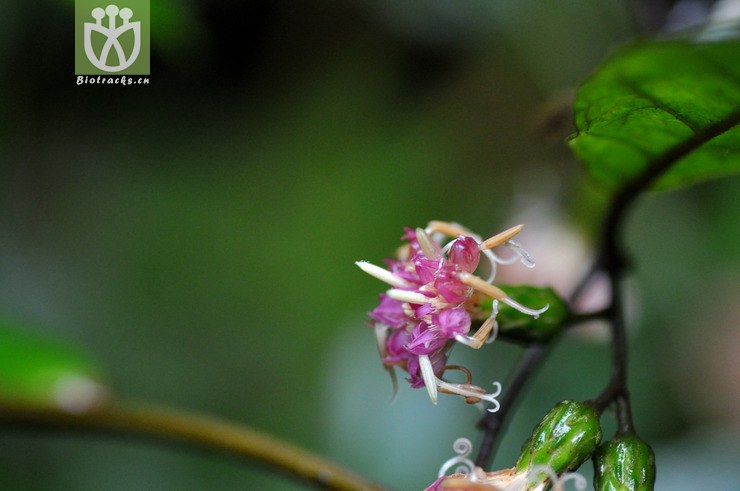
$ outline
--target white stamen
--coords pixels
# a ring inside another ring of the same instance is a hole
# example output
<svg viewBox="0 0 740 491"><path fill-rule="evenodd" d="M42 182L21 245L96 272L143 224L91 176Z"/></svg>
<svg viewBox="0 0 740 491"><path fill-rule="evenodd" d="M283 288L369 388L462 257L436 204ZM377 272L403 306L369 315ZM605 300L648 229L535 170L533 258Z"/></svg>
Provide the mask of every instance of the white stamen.
<svg viewBox="0 0 740 491"><path fill-rule="evenodd" d="M376 343L379 355L381 359L386 357L388 355L386 342L387 342L389 326L381 323L377 323L374 328L375 331Z"/></svg>
<svg viewBox="0 0 740 491"><path fill-rule="evenodd" d="M540 309L531 309L522 305L509 297L507 294L498 288L467 272L461 272L457 275L463 283L490 297L501 301L513 308L521 312L534 317L536 319L549 308L549 304Z"/></svg>
<svg viewBox="0 0 740 491"><path fill-rule="evenodd" d="M391 397L389 402L392 403L395 401L398 393L398 383L397 376L395 370L393 366L384 366L389 375L391 379L392 387L392 392Z"/></svg>
<svg viewBox="0 0 740 491"><path fill-rule="evenodd" d="M455 335L455 340L474 349L479 349L484 343L489 344L494 341L498 333L498 325L495 319L497 312L497 308L494 313L485 320L474 336L458 334Z"/></svg>
<svg viewBox="0 0 740 491"><path fill-rule="evenodd" d="M432 363L427 355L419 355L419 362L420 370L427 390L433 404L437 404L437 382L438 380L434 374Z"/></svg>
<svg viewBox="0 0 740 491"><path fill-rule="evenodd" d="M493 260L497 263L503 265L508 265L512 264L516 262L521 258L518 254L513 256L509 258L503 258L497 255L491 251L491 255L493 256Z"/></svg>
<svg viewBox="0 0 740 491"><path fill-rule="evenodd" d="M526 473L526 483L530 484L539 479L539 474L546 474L551 483L555 484L558 480L558 475L549 466L543 465L537 465L528 469Z"/></svg>
<svg viewBox="0 0 740 491"><path fill-rule="evenodd" d="M471 460L467 458L472 450L472 443L467 438L458 438L453 444L453 449L458 455L447 460L441 467L438 473L438 478L444 476L451 467L458 465L455 469L455 473L467 474L471 474L475 466Z"/></svg>
<svg viewBox="0 0 740 491"><path fill-rule="evenodd" d="M588 483L586 479L583 475L576 473L567 473L562 475L558 483L559 486L562 486L562 489L565 489L565 482L569 480L573 480L575 488L579 491L584 491L587 489ZM559 489L555 489L554 491L559 491Z"/></svg>
<svg viewBox="0 0 740 491"><path fill-rule="evenodd" d="M386 293L389 297L399 301L406 302L414 304L423 304L428 303L432 301L432 299L420 293L411 291L396 289L389 289Z"/></svg>
<svg viewBox="0 0 740 491"><path fill-rule="evenodd" d="M503 245L514 249L518 254L510 258L502 258L492 252L488 252L486 255L492 264L498 263L504 265L512 264L525 255L529 260L531 258L518 243L514 242L510 239L517 235L525 227L522 225L517 225L488 239L480 244L479 248L485 253L491 249ZM535 263L532 260L532 265Z"/></svg>
<svg viewBox="0 0 740 491"><path fill-rule="evenodd" d="M540 475L545 474L550 482L552 491L565 491L565 483L569 480L573 480L576 490L583 491L587 488L588 483L584 476L577 473L565 473L560 477L555 473L553 469L545 465L536 465L526 471L524 485L530 485L541 479ZM545 489L547 483L546 481L537 485L534 489L539 490Z"/></svg>
<svg viewBox="0 0 740 491"><path fill-rule="evenodd" d="M451 238L457 237L459 235L470 236L474 238L477 242L481 242L481 237L475 234L465 227L457 223L440 221L430 221L425 231L428 233L438 233Z"/></svg>
<svg viewBox="0 0 740 491"><path fill-rule="evenodd" d="M498 381L493 383L497 388L495 392L490 394L482 393L467 389L459 385L461 384L451 384L435 377L438 388L444 389L452 393L466 397L471 397L488 401L492 403L494 407L488 408L488 412L495 412L499 410L500 404L495 398L501 393L502 387Z"/></svg>
<svg viewBox="0 0 740 491"><path fill-rule="evenodd" d="M470 336L460 334L456 334L455 336L455 340L460 343L468 346L474 349L478 349L479 347L476 339Z"/></svg>
<svg viewBox="0 0 740 491"><path fill-rule="evenodd" d="M535 261L533 257L517 242L510 240L504 245L513 250L517 255L521 257L521 261L526 267L531 268L535 267Z"/></svg>
<svg viewBox="0 0 740 491"><path fill-rule="evenodd" d="M486 250L481 251L486 258L487 258L490 265L490 271L487 279L486 280L488 283L492 283L495 277L497 271L497 267L496 263L497 263L495 254L490 250L486 249Z"/></svg>
<svg viewBox="0 0 740 491"><path fill-rule="evenodd" d="M482 242L479 246L481 250L490 249L500 246L507 242L512 238L518 234L525 227L521 224L510 228Z"/></svg>
<svg viewBox="0 0 740 491"><path fill-rule="evenodd" d="M366 261L357 261L354 263L365 272L386 283L398 288L407 288L411 286L408 282L387 270Z"/></svg>
<svg viewBox="0 0 740 491"><path fill-rule="evenodd" d="M502 290L476 276L466 272L460 272L458 275L459 279L465 284L484 294L489 296L489 297L502 300L509 297Z"/></svg>
<svg viewBox="0 0 740 491"><path fill-rule="evenodd" d="M504 303L517 310L523 313L531 316L536 319L540 317L538 316L548 310L549 304L544 307L540 309L531 309L522 305L509 297L505 297L507 298L501 299Z"/></svg>
<svg viewBox="0 0 740 491"><path fill-rule="evenodd" d="M442 250L441 251L443 255L446 255L448 253L455 241L454 240L449 242L442 248Z"/></svg>
<svg viewBox="0 0 740 491"><path fill-rule="evenodd" d="M416 228L416 237L422 252L428 258L432 259L436 259L438 255L437 251L432 242L432 240L422 228Z"/></svg>
<svg viewBox="0 0 740 491"><path fill-rule="evenodd" d="M493 328L491 333L488 338L485 342L485 344L490 344L494 342L497 337L499 330L499 326L496 320L499 310L499 300L494 299L492 303L492 315L488 318L493 318L494 322Z"/></svg>
<svg viewBox="0 0 740 491"><path fill-rule="evenodd" d="M377 349L381 360L384 360L387 355L388 357L387 344L388 333L390 328L386 325L378 322L375 326L375 333ZM393 366L389 366L384 363L384 367L390 377L392 385L392 393L390 403L394 401L398 392L398 386L397 377Z"/></svg>

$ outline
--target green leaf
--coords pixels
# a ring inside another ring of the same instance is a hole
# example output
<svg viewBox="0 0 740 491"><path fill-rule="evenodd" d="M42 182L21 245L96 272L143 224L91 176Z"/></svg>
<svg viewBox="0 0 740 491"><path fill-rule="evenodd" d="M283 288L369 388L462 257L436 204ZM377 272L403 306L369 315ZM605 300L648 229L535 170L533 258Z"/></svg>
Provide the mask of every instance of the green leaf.
<svg viewBox="0 0 740 491"><path fill-rule="evenodd" d="M650 168L658 177L654 187L658 189L674 188L740 171L740 42L697 44L681 42L635 44L619 51L579 88L574 107L577 132L568 142L574 152L585 164L593 178L610 190L618 188Z"/></svg>
<svg viewBox="0 0 740 491"><path fill-rule="evenodd" d="M23 329L4 320L0 320L0 403L25 404L44 406L54 406L73 412L83 411L99 404L105 399L107 392L102 382L101 370L98 365L85 355L76 350L59 343L30 334L27 329Z"/></svg>

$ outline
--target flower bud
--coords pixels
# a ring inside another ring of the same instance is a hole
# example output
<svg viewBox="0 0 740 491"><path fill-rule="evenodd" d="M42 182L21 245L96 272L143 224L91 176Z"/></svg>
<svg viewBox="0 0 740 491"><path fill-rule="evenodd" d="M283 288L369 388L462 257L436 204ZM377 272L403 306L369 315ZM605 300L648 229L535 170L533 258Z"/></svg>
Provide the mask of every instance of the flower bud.
<svg viewBox="0 0 740 491"><path fill-rule="evenodd" d="M590 406L579 402L565 400L559 403L544 417L534 430L531 437L524 445L520 456L515 466L515 470L520 473L531 469L548 468L558 475L577 469L589 457L601 440L601 432L599 416L596 410ZM527 482L532 487L547 480L548 476L543 473Z"/></svg>
<svg viewBox="0 0 740 491"><path fill-rule="evenodd" d="M451 243L448 259L458 268L469 273L473 273L477 267L480 259L480 251L477 243L474 238L461 235Z"/></svg>
<svg viewBox="0 0 740 491"><path fill-rule="evenodd" d="M652 491L654 486L656 472L653 452L649 445L635 436L620 436L609 441L600 446L596 452L594 459L594 486L597 491Z"/></svg>

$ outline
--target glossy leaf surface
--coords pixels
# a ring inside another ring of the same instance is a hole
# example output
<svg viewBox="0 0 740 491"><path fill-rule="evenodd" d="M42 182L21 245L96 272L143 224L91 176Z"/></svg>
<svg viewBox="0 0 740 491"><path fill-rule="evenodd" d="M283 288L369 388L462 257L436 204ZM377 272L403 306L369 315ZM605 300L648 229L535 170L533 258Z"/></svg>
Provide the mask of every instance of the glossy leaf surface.
<svg viewBox="0 0 740 491"><path fill-rule="evenodd" d="M570 146L597 182L609 189L615 189L644 172L649 167L664 169L654 186L660 189L674 188L740 171L740 42L697 44L674 42L636 44L617 52L579 88L574 107L577 132L570 140Z"/></svg>

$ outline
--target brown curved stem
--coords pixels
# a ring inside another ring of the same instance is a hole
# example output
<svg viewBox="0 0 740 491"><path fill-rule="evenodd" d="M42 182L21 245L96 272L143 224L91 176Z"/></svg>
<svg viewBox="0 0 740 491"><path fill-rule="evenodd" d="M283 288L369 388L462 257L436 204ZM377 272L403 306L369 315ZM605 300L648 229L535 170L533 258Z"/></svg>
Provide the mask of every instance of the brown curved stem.
<svg viewBox="0 0 740 491"><path fill-rule="evenodd" d="M483 436L475 462L476 466L487 468L494 456L497 440L503 430L506 418L524 387L547 353L549 345L535 342L529 345L524 352L506 385L506 388L500 400L500 409L496 412L487 414L478 422L478 428L483 429Z"/></svg>
<svg viewBox="0 0 740 491"><path fill-rule="evenodd" d="M43 408L28 406L0 404L0 425L43 430L79 431L149 439L165 443L183 444L226 453L245 461L260 462L320 487L337 490L382 490L382 487L334 463L285 442L252 429L200 415L178 411L167 408L128 403L124 404L111 404L89 412L74 414L54 408Z"/></svg>

